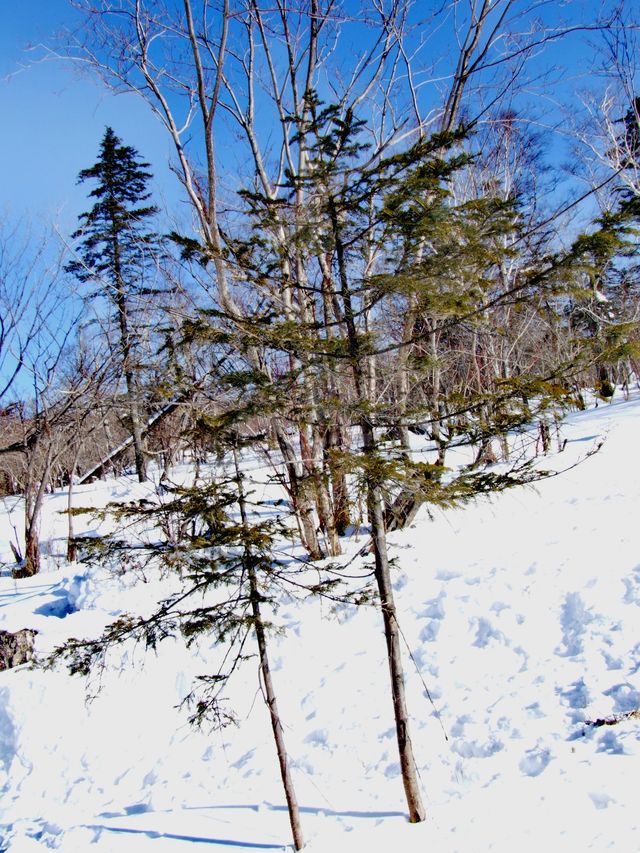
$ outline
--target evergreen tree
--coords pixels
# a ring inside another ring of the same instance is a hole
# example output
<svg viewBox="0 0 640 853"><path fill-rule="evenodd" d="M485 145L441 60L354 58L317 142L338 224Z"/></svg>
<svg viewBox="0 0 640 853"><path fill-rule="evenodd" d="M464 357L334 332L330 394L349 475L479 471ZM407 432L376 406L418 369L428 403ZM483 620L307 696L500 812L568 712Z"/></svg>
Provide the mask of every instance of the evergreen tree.
<svg viewBox="0 0 640 853"><path fill-rule="evenodd" d="M81 282L95 282L96 288L91 297L104 296L115 313L119 362L125 380L129 419L134 448L136 471L140 482L146 480L146 462L143 443L139 385L141 338L135 306L140 298L158 292L148 283L158 237L147 229L147 222L157 211L156 207L147 203L150 198L148 183L152 176L147 162L141 162L137 150L124 145L109 126L101 142L99 157L95 164L79 173L78 182L95 181L96 185L88 195L96 201L93 207L79 216L80 226L72 236L80 241L76 259L67 267Z"/></svg>
<svg viewBox="0 0 640 853"><path fill-rule="evenodd" d="M133 640L153 649L164 639L181 635L189 647L201 637L216 639L220 662L214 671L199 676L184 702L191 710L190 723L220 728L237 720L227 706L224 691L237 668L252 656L247 647L254 638L258 653L259 669L291 825L294 848L299 851L304 845L298 804L286 748L283 723L279 713L275 683L269 660L269 635L280 600L304 592L330 596L332 600L351 600L351 596L340 597L341 582L334 578L308 584L297 566L287 568L275 556L276 545L291 534L280 518L271 517L252 497L242 469L242 453L254 443L241 437L234 426L236 415L229 413L214 418L202 417L197 428L208 437L218 463L191 484L166 487L143 506L114 504L106 507L118 524L116 534L83 540L90 560L117 566L120 571L137 569L173 574L178 580L176 590L144 615L123 613L95 639L72 639L53 653L51 662L64 657L72 674L88 675L93 668L103 666L111 648Z"/></svg>
<svg viewBox="0 0 640 853"><path fill-rule="evenodd" d="M387 549L387 531L407 522L420 503L448 506L545 476L518 462L506 472L491 471L486 453L467 470L445 472L440 445L456 434L456 444L479 444L483 448L569 402L567 373L580 367L532 357L530 369L490 375L477 339L481 322L490 336L495 306L530 306L534 312L555 296L584 292L587 279L622 248L619 222L576 241L569 252L543 256L518 244L520 221L516 200L485 197L459 201L452 192L453 178L472 161L462 150L463 134L442 134L370 163L359 123L352 114L314 104L313 121L309 123L308 169L304 177L288 176L289 195L277 202L255 191L242 192L249 228L237 240L226 235L226 259L252 296L243 320L217 309L201 312L181 329L186 341L202 340L221 354L216 369L208 370L208 394L216 383L216 417L200 417L198 427L210 448L233 456L233 476L217 475L208 484L197 478L191 487L169 488L155 505L123 508L118 518L140 520L146 535L151 527L162 532L161 540L143 547L152 559L177 570L186 583L175 596L162 602L152 617L126 617L111 625L99 640L80 641L69 645L73 668L83 671L113 643L135 635L151 645L179 628L187 638L210 632L239 650L229 671L241 660L244 638L255 635L267 693L272 691L264 627L286 584L286 571L275 555L275 538L291 533L278 522L251 518L237 453L251 433L264 452L268 435L254 435L260 418L300 425L300 453L308 460L305 426L325 437L334 426L343 427L343 448L331 447L326 482L337 472L365 499L371 538L363 550L373 553L373 575L385 638L400 763L410 821L420 822L426 818L412 745L401 650L402 638L392 580L393 564ZM439 458L429 463L392 437L398 425L428 422L440 419L440 440L432 434ZM267 700L297 848L302 844L296 807L274 692ZM196 719L207 714L222 720L219 689L230 672L217 672L199 679L206 695L196 700ZM306 322L294 323L276 299L289 289L304 304ZM514 284L506 288L498 272L517 253L527 261ZM446 349L453 353L449 387L434 382L434 369ZM402 370L410 375L412 392L400 409L393 390ZM223 585L234 589L221 608L219 600L202 603L200 594ZM203 246L184 240L181 246L205 266L211 260ZM123 566L134 548L129 541L110 542ZM309 591L327 594L340 571L334 564L328 578ZM311 466L301 484L310 489L317 482ZM272 234L286 227L286 253ZM476 366L479 381L469 384L469 368ZM301 500L291 502L300 520ZM286 448L276 433L285 466ZM583 365L594 357L585 347Z"/></svg>
<svg viewBox="0 0 640 853"><path fill-rule="evenodd" d="M411 741L401 650L401 634L392 581L392 566L387 547L387 531L408 522L421 503L448 506L545 476L519 461L503 474L490 470L492 441L531 427L532 420L565 407L572 399L566 378L577 365L552 362L532 350L526 370L489 374L478 339L502 335L502 329L491 330L496 310L505 306L527 307L540 313L550 298L580 285L580 268L588 261L579 245L570 253L545 256L522 240L517 199L486 197L459 200L453 193L453 179L473 161L463 150L464 132L440 134L384 158L370 159L362 122L348 110L314 103L305 141L308 168L303 176L288 174L288 195L277 201L253 190L242 193L254 231L247 240L229 241L228 250L242 276L267 297L237 335L262 347L263 361L279 363L278 383L288 385L286 401L277 399L277 384L268 380L259 389L296 424L321 416L320 430L342 423L352 440L333 455L364 499L370 528L373 571L385 636L400 762L410 821L419 822L426 818ZM439 456L433 464L411 453L409 446L393 446L400 425L427 424ZM479 445L480 451L470 469L444 475L444 446L456 434L456 444ZM291 290L294 274L308 321L293 323L270 295ZM517 280L506 286L500 271L516 256L527 259ZM396 389L405 376L412 391L398 408ZM450 363L448 387L433 377L441 371L445 353ZM270 237L278 226L288 229L286 247ZM312 407L309 401L314 392L323 405Z"/></svg>

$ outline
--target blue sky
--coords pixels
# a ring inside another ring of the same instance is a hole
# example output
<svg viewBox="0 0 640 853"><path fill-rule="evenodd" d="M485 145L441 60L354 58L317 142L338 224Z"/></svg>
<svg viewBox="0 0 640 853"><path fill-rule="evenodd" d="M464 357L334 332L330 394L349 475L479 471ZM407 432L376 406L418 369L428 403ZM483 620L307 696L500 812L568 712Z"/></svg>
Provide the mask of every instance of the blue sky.
<svg viewBox="0 0 640 853"><path fill-rule="evenodd" d="M82 77L70 66L58 61L38 61L38 44L49 41L64 27L73 24L74 12L66 0L0 0L0 114L3 120L3 132L0 136L0 216L56 223L63 234L74 230L78 213L87 208L87 186L76 186L77 172L95 162L100 140L107 125L112 126L125 143L134 146L151 166L156 177L156 194L170 192L172 202L180 196L175 180L169 176L167 164L171 153L169 142L157 121L141 101L132 95L114 96L94 80Z"/></svg>
<svg viewBox="0 0 640 853"><path fill-rule="evenodd" d="M181 189L168 164L175 157L168 135L145 103L131 94L115 96L92 77L81 77L77 69L60 61L42 61L42 43L53 43L56 32L74 25L75 13L68 0L0 0L0 113L3 127L0 136L0 222L30 221L36 226L54 224L66 240L77 227L78 214L90 207L88 185L77 185L77 174L94 163L106 125L110 125L126 144L135 147L156 177L153 193L156 204L180 221L189 215L189 207L183 205ZM542 98L540 84L535 79L523 98L541 108L543 123L534 125L543 135L549 147L548 158L557 164L567 157L567 136L562 135L568 120L558 102L579 106L576 92L598 81L601 56L586 43L584 32L552 44L529 67L533 77L550 62L562 67ZM554 25L562 13L575 23L591 23L602 5L612 6L616 0L578 0L574 3L542 1L534 4ZM229 179L226 189L230 194L246 173L247 147L235 142L234 131L221 126L218 141ZM445 29L434 34L434 41L445 57L437 75L451 73L451 59L446 50L448 36L453 57L457 56L453 32ZM360 27L352 27L341 47L347 66L357 52ZM414 5L415 14L420 16L437 3L421 0ZM197 155L197 125L193 125L193 155ZM528 4L525 0L517 0L512 9ZM562 183L555 197L567 191ZM356 5L360 8L362 0L346 0ZM435 95L425 87L426 99ZM262 114L263 129L269 119ZM549 128L559 126L559 135Z"/></svg>
<svg viewBox="0 0 640 853"><path fill-rule="evenodd" d="M167 168L173 152L167 135L144 103L132 95L114 96L93 78L81 77L76 69L57 61L38 62L38 44L51 42L58 31L73 25L76 14L68 0L0 0L0 110L4 131L0 136L0 215L55 222L64 234L73 231L79 213L86 208L87 186L76 186L77 173L94 162L105 126L110 125L126 144L133 145L150 164L156 177L156 200L162 205L161 191L168 199L171 212L180 212L181 190ZM579 89L591 78L593 58L586 51L580 35L550 46L549 53L566 62L572 71L565 75L554 94ZM588 22L594 18L602 0L582 0L570 8L573 16ZM551 124L562 119L555 104L549 103ZM547 4L544 13L552 18L565 6L559 3L557 10ZM233 156L234 147L229 145L228 155ZM425 14L419 5L417 14Z"/></svg>
<svg viewBox="0 0 640 853"><path fill-rule="evenodd" d="M87 209L87 186L76 184L78 172L94 163L105 127L110 124L126 144L134 146L155 174L154 199L160 208L167 207L170 214L182 220L182 191L167 165L175 157L168 136L146 105L132 94L115 96L93 77L80 75L77 69L60 61L39 61L43 51L37 45L52 43L57 32L74 24L76 14L68 0L0 0L0 110L4 132L0 136L0 217L56 224L62 234L73 233L79 213ZM585 47L584 32L552 44L531 66L535 78L536 61L543 66L554 62L565 66L543 98L534 84L528 98L545 112L541 126L552 160L563 161L567 155L567 138L550 130L550 126L560 125L561 132L567 120L556 101L577 102L576 93L596 80L594 70L602 58ZM544 14L552 20L565 13L575 22L593 22L602 3L610 6L613 0L580 0L574 4L541 4ZM247 149L231 144L222 146L230 174L240 175ZM417 3L416 14L423 15L430 4L424 0L424 8Z"/></svg>
<svg viewBox="0 0 640 853"><path fill-rule="evenodd" d="M0 233L22 233L36 251L40 236L54 226L65 243L78 225L78 214L90 208L92 203L87 197L92 186L77 183L78 172L96 162L100 142L106 126L110 125L126 144L132 145L150 165L155 178L152 187L154 200L162 210L164 200L168 197L170 212L180 211L181 189L167 167L172 153L168 137L145 104L133 95L114 95L93 78L80 76L76 69L59 61L38 61L38 44L51 43L56 33L73 23L74 13L67 0L0 0L0 110L3 131L0 135ZM22 372L11 394L28 393L30 373ZM58 255L60 246L48 241L43 259L45 265ZM70 302L60 316L60 328L65 326L68 311L78 309L78 302ZM10 367L0 360L0 376Z"/></svg>

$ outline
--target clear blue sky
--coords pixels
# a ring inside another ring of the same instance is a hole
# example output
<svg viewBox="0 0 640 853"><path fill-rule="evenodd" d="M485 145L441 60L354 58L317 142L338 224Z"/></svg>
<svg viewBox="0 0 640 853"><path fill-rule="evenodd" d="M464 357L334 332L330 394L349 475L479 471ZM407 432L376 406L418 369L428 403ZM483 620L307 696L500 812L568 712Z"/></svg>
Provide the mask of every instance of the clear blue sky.
<svg viewBox="0 0 640 853"><path fill-rule="evenodd" d="M110 125L126 144L134 146L155 174L154 201L180 221L188 214L178 182L167 166L174 156L169 138L146 104L132 95L115 96L93 78L79 76L77 69L60 61L40 61L43 53L37 46L53 42L56 32L73 26L76 15L68 0L0 0L0 115L3 123L0 138L0 229L3 216L11 225L20 220L30 220L37 226L55 224L66 239L76 228L78 214L90 207L87 185L77 185L77 174L95 162L105 127ZM576 92L598 79L593 74L601 60L581 33L551 45L530 67L533 76L551 61L564 69L542 99L535 79L526 97L546 108L545 124L561 125L566 119L557 103L561 101L579 106ZM577 0L573 3L532 3L551 23L566 13L574 23L591 23L602 4L610 8L616 0ZM243 175L241 160L247 149L235 144L231 135L222 147L231 176ZM566 139L543 129L548 139L551 157L558 161L565 155ZM419 17L436 4L435 0L419 0L413 8ZM453 38L453 32L435 32L440 48ZM346 0L359 8L362 0ZM518 0L513 9L525 4L525 0ZM445 61L442 73L451 73ZM346 51L349 40L340 48Z"/></svg>
<svg viewBox="0 0 640 853"><path fill-rule="evenodd" d="M88 186L76 186L78 172L94 163L105 126L110 125L126 144L133 145L151 166L156 179L154 196L161 209L166 201L171 215L182 218L182 192L167 166L174 155L168 136L143 102L132 95L114 96L94 78L80 77L76 69L61 62L39 60L38 44L51 43L57 31L73 26L76 14L68 0L0 0L0 113L3 131L0 135L0 215L14 219L25 216L36 221L55 222L63 234L70 234L76 225L78 213L86 209ZM566 67L554 87L552 100L538 99L549 110L548 123L552 125L563 120L554 98L576 102L575 92L593 81L593 63L600 60L586 49L583 32L551 45L541 60L543 66L550 60ZM569 9L574 21L590 23L602 4L610 6L614 0L579 0L574 4L541 4L542 12L551 19ZM566 140L547 134L552 156L562 160ZM233 159L235 149L231 144L226 153ZM417 3L416 14L425 14Z"/></svg>
<svg viewBox="0 0 640 853"><path fill-rule="evenodd" d="M168 138L145 105L133 95L114 96L94 80L83 78L71 67L55 61L38 62L37 44L51 41L56 32L74 23L74 12L67 0L0 0L0 109L3 131L0 135L0 217L13 219L25 216L35 221L55 222L64 234L75 228L78 213L87 208L87 186L76 186L77 172L95 162L100 140L107 125L111 125L125 143L134 146L151 166L157 178L156 189L171 194L170 201L178 201L180 193L174 178L169 176L167 165L171 154Z"/></svg>
<svg viewBox="0 0 640 853"><path fill-rule="evenodd" d="M156 199L163 207L159 188L168 198L170 211L180 213L182 195L174 176L169 174L168 163L173 155L168 137L146 106L133 95L114 96L93 79L81 78L72 67L56 61L38 62L38 43L51 43L56 32L73 25L76 14L68 0L0 0L0 113L3 129L0 139L0 214L13 218L26 214L36 220L55 221L63 232L70 233L74 228L78 213L86 208L87 186L76 186L77 173L94 162L105 126L110 125L126 144L134 146L151 165L156 178ZM587 55L582 36L576 36L550 46L549 52L573 69L556 92L582 88L591 73L592 56ZM603 1L610 5L613 0L581 0L570 8L574 17L589 23ZM545 14L553 19L565 6L559 2L557 7L543 4ZM424 14L418 4L416 14Z"/></svg>
<svg viewBox="0 0 640 853"><path fill-rule="evenodd" d="M91 186L77 184L78 173L96 161L105 126L111 126L127 145L132 145L151 166L155 179L152 189L155 201L162 210L167 199L170 215L183 210L181 188L167 167L172 153L168 137L145 104L133 95L115 96L93 78L81 77L76 69L59 61L37 61L43 52L37 45L52 44L56 33L73 24L74 12L67 0L0 0L0 113L2 125L0 136L0 232L13 233L16 225L34 240L34 251L38 246L39 235L55 225L65 243L78 225L78 213L91 208L88 196ZM29 392L30 374L24 370L8 397ZM58 255L60 246L49 242L45 247L44 264ZM68 303L60 316L60 329L66 325L68 310L78 310L78 303ZM0 359L0 378L11 366Z"/></svg>

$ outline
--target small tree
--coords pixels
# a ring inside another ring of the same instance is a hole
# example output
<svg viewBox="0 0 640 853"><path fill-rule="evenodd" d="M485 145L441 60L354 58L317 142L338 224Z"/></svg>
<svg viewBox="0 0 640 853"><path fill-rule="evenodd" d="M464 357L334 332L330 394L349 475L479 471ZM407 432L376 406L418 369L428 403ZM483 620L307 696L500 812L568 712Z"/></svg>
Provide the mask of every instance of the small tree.
<svg viewBox="0 0 640 853"><path fill-rule="evenodd" d="M158 292L150 280L158 241L156 235L147 229L147 222L157 211L156 207L145 203L149 201L148 182L152 176L134 148L124 145L109 126L101 142L99 158L95 164L79 173L79 182L97 181L89 196L97 200L93 207L79 216L81 226L72 236L80 241L76 259L66 267L83 282L95 282L96 288L91 297L103 296L115 311L117 345L122 373L125 379L128 411L138 478L142 483L146 478L146 461L143 442L143 429L140 401L141 335L136 316L136 301Z"/></svg>
<svg viewBox="0 0 640 853"><path fill-rule="evenodd" d="M203 635L217 639L222 661L217 670L200 676L185 702L192 710L190 722L199 725L206 721L219 728L235 720L226 708L222 691L238 666L250 656L246 648L253 635L257 647L260 672L296 851L304 847L299 809L292 779L268 652L269 614L274 612L282 595L308 592L331 595L340 582L336 578L307 584L298 569L289 570L274 557L274 538L291 535L279 518L261 518L247 488L241 462L241 451L248 443L226 417L204 418L198 428L209 435L218 455L218 468L190 486L166 487L156 500L139 505L113 505L108 508L118 523L118 533L85 544L96 549L95 558L101 562L112 562L121 569L156 567L179 577L178 590L157 604L150 616L123 614L96 639L72 640L55 651L52 660L64 656L71 672L87 675L96 666L104 666L110 648L131 639L153 648L163 639L181 633L189 646ZM230 463L226 474L224 462Z"/></svg>
<svg viewBox="0 0 640 853"><path fill-rule="evenodd" d="M52 485L55 467L67 453L72 436L77 436L79 423L87 417L90 405L84 406L99 369L92 363L90 372L74 370L68 378L64 376L65 360L76 331L80 312L72 290L61 274L62 258L51 254L52 236L44 232L34 241L18 227L0 235L0 400L7 405L3 409L3 428L0 440L0 458L12 473L13 486L24 494L24 547L17 541L13 550L19 566L13 573L17 576L32 576L40 570L40 518L46 492Z"/></svg>
<svg viewBox="0 0 640 853"><path fill-rule="evenodd" d="M384 157L370 158L365 121L338 105L323 106L314 98L307 127L307 177L288 176L289 195L278 202L253 190L242 193L253 228L248 239L230 244L227 250L248 282L267 282L273 291L286 291L293 261L283 264L281 247L268 237L274 218L291 225L285 258L293 257L304 285L308 322L294 324L270 304L258 307L247 332L264 347L265 357L281 364L278 382L289 389L285 403L290 421L311 422L314 413L323 415L325 429L333 419L349 425L350 445L333 454L360 487L367 509L377 590L386 644L399 755L410 820L418 823L426 817L412 748L401 652L401 633L394 595L386 532L410 521L421 502L445 507L542 477L520 459L505 473L488 471L492 441L528 428L533 419L561 409L571 401L568 379L591 355L584 347L573 365L539 357L530 344L531 356L514 374L481 364L480 331L488 338L496 310L510 306L525 308L535 317L553 296L584 290L583 276L594 266L587 246L605 244L612 253L620 249L619 235L603 227L565 252L546 256L525 241L516 197L474 196L456 199L454 178L474 163L463 147L465 131L437 134ZM434 464L412 454L408 442L394 447L398 427L437 423L440 430L430 432L439 454ZM478 444L480 449L470 470L444 473L444 447L455 433L457 443ZM299 388L309 380L319 389L339 388L337 395L326 394L314 412ZM516 257L523 271L509 280L501 272ZM451 364L447 384L435 379L445 355ZM261 390L276 406L277 383L268 381ZM410 390L399 407L397 390L404 377ZM298 191L304 194L305 205L298 205Z"/></svg>

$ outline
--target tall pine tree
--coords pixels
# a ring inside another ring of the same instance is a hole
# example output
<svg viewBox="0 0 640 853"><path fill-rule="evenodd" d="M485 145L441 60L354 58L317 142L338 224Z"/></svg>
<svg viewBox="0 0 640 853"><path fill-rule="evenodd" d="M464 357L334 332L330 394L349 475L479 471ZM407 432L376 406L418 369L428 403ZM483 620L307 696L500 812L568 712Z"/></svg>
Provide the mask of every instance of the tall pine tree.
<svg viewBox="0 0 640 853"><path fill-rule="evenodd" d="M95 164L79 173L78 182L95 181L96 185L88 196L96 200L92 208L79 216L80 226L72 236L80 241L76 258L67 268L82 282L95 282L96 286L93 297L105 297L115 314L119 365L125 381L128 412L138 478L142 483L146 478L146 461L144 448L139 384L141 339L136 310L138 300L155 292L149 281L158 240L156 235L147 229L147 222L157 213L157 208L149 203L148 183L152 176L148 170L149 164L140 160L138 153L133 147L123 145L112 129L108 126L100 145L99 158Z"/></svg>

